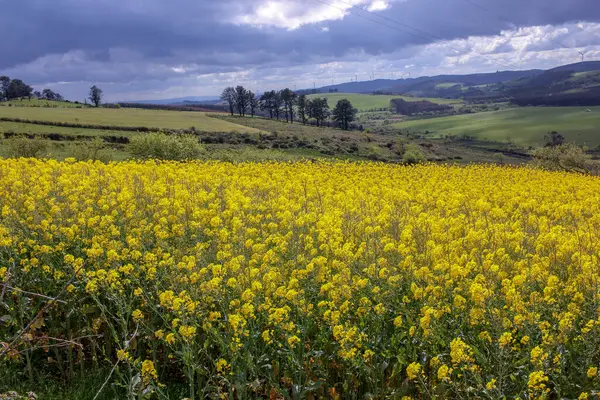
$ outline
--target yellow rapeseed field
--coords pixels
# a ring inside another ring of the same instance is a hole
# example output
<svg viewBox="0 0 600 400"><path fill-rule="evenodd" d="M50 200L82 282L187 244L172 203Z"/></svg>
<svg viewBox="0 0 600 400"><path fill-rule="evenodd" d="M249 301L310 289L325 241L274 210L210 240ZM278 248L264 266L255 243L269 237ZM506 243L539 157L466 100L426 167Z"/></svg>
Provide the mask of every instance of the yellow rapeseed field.
<svg viewBox="0 0 600 400"><path fill-rule="evenodd" d="M599 253L600 249L600 178L522 168L490 166L461 167L430 165L412 167L367 163L119 163L23 160L0 160L0 342L0 368L21 369L32 379L39 375L68 379L87 370L114 370L108 382L120 384L125 398L164 398L170 386L184 383L189 398L413 398L593 398L600 389Z"/></svg>

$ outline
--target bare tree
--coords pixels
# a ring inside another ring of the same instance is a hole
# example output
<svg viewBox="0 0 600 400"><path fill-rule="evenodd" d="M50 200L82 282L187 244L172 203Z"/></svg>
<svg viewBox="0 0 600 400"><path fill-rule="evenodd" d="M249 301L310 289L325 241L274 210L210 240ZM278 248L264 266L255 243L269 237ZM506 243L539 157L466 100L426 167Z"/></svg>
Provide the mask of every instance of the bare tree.
<svg viewBox="0 0 600 400"><path fill-rule="evenodd" d="M221 95L221 100L228 103L231 115L234 115L234 108L236 100L236 92L235 88L231 87L226 87L223 91Z"/></svg>
<svg viewBox="0 0 600 400"><path fill-rule="evenodd" d="M235 88L235 97L237 110L239 115L241 116L245 116L246 110L248 106L248 96L247 91L243 86L239 85Z"/></svg>
<svg viewBox="0 0 600 400"><path fill-rule="evenodd" d="M298 115L300 119L303 124L306 124L308 111L307 109L308 105L308 100L305 94L303 94L298 97L297 102L297 109Z"/></svg>
<svg viewBox="0 0 600 400"><path fill-rule="evenodd" d="M283 103L284 111L286 117L286 121L293 123L294 117L294 106L296 102L297 98L297 94L288 88L281 91L281 99Z"/></svg>
<svg viewBox="0 0 600 400"><path fill-rule="evenodd" d="M273 118L274 111L273 108L273 104L275 95L275 91L268 91L263 93L260 99L260 108L264 113L268 112L271 119Z"/></svg>
<svg viewBox="0 0 600 400"><path fill-rule="evenodd" d="M257 109L259 106L259 101L257 97L252 91L248 90L247 92L248 104L250 111L252 117L254 117Z"/></svg>
<svg viewBox="0 0 600 400"><path fill-rule="evenodd" d="M272 100L272 107L275 118L279 120L280 116L280 114L283 103L281 95L281 92L274 92Z"/></svg>

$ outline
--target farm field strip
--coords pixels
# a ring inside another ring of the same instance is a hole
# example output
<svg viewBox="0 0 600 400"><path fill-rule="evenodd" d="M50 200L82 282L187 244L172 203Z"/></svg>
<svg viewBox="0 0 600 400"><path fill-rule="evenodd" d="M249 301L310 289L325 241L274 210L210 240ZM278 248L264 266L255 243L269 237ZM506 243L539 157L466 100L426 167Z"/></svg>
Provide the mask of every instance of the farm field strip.
<svg viewBox="0 0 600 400"><path fill-rule="evenodd" d="M128 137L138 132L132 131L122 131L120 130L114 131L103 129L77 128L46 125L27 123L0 121L0 131L6 132L12 132L16 134L51 134L77 136L88 136L92 137L101 136L107 136Z"/></svg>
<svg viewBox="0 0 600 400"><path fill-rule="evenodd" d="M228 132L253 133L260 133L257 130L210 117L205 112L190 112L134 109L103 109L87 108L79 109L28 107L0 107L0 117L45 121L62 123L85 124L108 126L139 127L147 127L169 129L188 129L192 126L201 131Z"/></svg>

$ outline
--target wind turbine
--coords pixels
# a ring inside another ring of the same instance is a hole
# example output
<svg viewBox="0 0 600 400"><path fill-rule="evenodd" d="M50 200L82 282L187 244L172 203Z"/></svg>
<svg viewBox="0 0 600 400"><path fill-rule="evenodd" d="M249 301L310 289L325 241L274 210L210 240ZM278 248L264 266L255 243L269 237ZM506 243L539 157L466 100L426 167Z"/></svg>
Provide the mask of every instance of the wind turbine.
<svg viewBox="0 0 600 400"><path fill-rule="evenodd" d="M578 52L581 56L581 62L584 62L585 56L585 52Z"/></svg>

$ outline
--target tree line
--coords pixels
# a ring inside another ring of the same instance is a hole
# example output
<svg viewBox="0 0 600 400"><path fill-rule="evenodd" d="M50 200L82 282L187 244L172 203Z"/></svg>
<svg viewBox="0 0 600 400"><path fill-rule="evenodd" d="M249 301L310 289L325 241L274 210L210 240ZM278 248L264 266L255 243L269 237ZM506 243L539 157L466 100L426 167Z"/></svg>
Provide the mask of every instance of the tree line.
<svg viewBox="0 0 600 400"><path fill-rule="evenodd" d="M331 111L326 98L309 98L304 94L298 94L288 88L277 91L273 90L265 92L259 97L251 91L246 89L242 86L224 88L220 99L227 104L231 115L250 116L260 115L268 118L280 120L284 119L289 123L300 122L305 125L313 121L319 126L323 126L330 119L341 129L348 130L356 117L357 109L353 107L350 101L346 99L341 99Z"/></svg>
<svg viewBox="0 0 600 400"><path fill-rule="evenodd" d="M65 100L62 95L49 89L43 89L43 91L34 91L33 87L18 79L12 79L7 76L0 76L0 101L8 101L18 99L28 98L30 101L33 97L42 100L63 101ZM89 96L88 98L97 108L101 103L103 95L103 91L95 85L90 88Z"/></svg>
<svg viewBox="0 0 600 400"><path fill-rule="evenodd" d="M7 76L0 76L0 101L8 101L18 99L28 98L30 100L33 98L44 100L52 100L63 101L64 99L62 95L49 89L44 89L42 92L38 91L34 91L32 87L19 79L12 79Z"/></svg>

